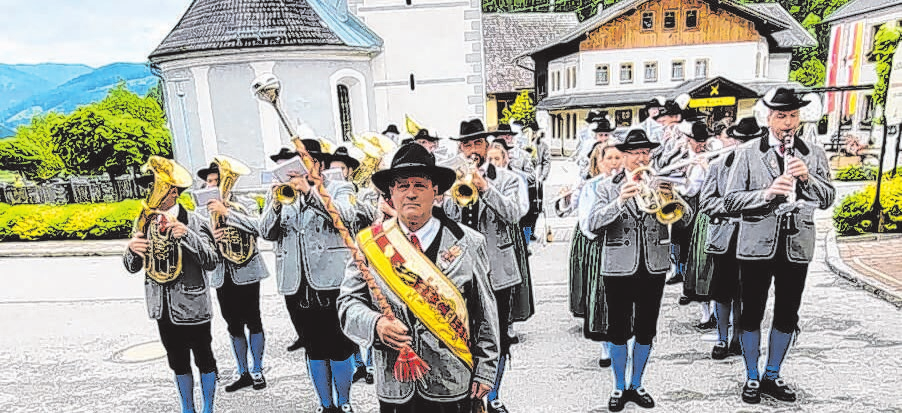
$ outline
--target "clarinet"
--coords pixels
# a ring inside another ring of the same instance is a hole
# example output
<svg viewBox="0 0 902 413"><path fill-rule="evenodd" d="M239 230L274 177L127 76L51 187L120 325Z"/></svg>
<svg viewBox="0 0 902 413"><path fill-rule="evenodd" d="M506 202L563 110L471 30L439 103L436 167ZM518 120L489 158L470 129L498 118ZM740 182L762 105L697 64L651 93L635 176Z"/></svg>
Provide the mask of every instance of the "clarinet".
<svg viewBox="0 0 902 413"><path fill-rule="evenodd" d="M787 196L785 205L789 209L783 216L781 229L790 235L798 233L794 215L795 209L794 205L796 201L796 189L797 181L795 177L792 177L792 191ZM794 141L794 135L793 131L787 131L782 137L784 148L783 160L784 162L784 173L788 173L790 159L795 158Z"/></svg>

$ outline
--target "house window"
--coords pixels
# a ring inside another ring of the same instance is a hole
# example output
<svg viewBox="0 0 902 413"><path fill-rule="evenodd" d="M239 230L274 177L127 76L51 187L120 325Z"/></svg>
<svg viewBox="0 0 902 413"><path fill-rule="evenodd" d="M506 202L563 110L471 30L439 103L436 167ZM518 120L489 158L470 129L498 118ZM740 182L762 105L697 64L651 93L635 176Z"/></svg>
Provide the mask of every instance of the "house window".
<svg viewBox="0 0 902 413"><path fill-rule="evenodd" d="M696 60L695 67L695 78L708 78L708 59L700 59Z"/></svg>
<svg viewBox="0 0 902 413"><path fill-rule="evenodd" d="M676 29L676 17L677 11L664 11L664 29Z"/></svg>
<svg viewBox="0 0 902 413"><path fill-rule="evenodd" d="M684 63L683 61L673 61L672 64L672 71L671 76L673 81L680 81L684 80L685 76Z"/></svg>
<svg viewBox="0 0 902 413"><path fill-rule="evenodd" d="M620 83L632 83L633 79L633 65L630 63L625 63L620 65Z"/></svg>
<svg viewBox="0 0 902 413"><path fill-rule="evenodd" d="M547 77L546 73L542 73L537 76L537 94L541 96L547 95L548 86L547 85Z"/></svg>
<svg viewBox="0 0 902 413"><path fill-rule="evenodd" d="M685 25L686 29L690 29L698 27L698 10L687 10L685 17Z"/></svg>
<svg viewBox="0 0 902 413"><path fill-rule="evenodd" d="M411 4L412 6L412 0L406 0L406 5L410 6Z"/></svg>
<svg viewBox="0 0 902 413"><path fill-rule="evenodd" d="M577 84L577 72L576 67L572 67L569 69L570 73L570 80L571 78L570 88L576 88Z"/></svg>
<svg viewBox="0 0 902 413"><path fill-rule="evenodd" d="M349 88L345 85L337 85L337 90L341 128L343 140L348 141L353 133L352 125L351 106L349 95Z"/></svg>
<svg viewBox="0 0 902 413"><path fill-rule="evenodd" d="M568 89L570 88L571 78L571 73L569 67L566 71L565 78L565 88Z"/></svg>
<svg viewBox="0 0 902 413"><path fill-rule="evenodd" d="M656 62L652 62L650 63L645 63L645 82L657 82L658 78L658 71Z"/></svg>
<svg viewBox="0 0 902 413"><path fill-rule="evenodd" d="M632 125L633 111L630 109L626 109L624 110L619 110L615 111L615 121L617 127L628 127Z"/></svg>
<svg viewBox="0 0 902 413"><path fill-rule="evenodd" d="M596 85L609 85L609 66L605 64L606 65L600 65L596 66Z"/></svg>
<svg viewBox="0 0 902 413"><path fill-rule="evenodd" d="M865 44L870 44L870 50L867 54L867 62L876 62L876 57L873 52L876 39L878 33L881 25L876 25L872 27L872 34L871 41Z"/></svg>
<svg viewBox="0 0 902 413"><path fill-rule="evenodd" d="M555 73L556 77L555 82L555 86L556 90L561 90L561 75L560 71L556 71Z"/></svg>
<svg viewBox="0 0 902 413"><path fill-rule="evenodd" d="M654 30L654 12L642 12L642 19L641 26L642 30Z"/></svg>

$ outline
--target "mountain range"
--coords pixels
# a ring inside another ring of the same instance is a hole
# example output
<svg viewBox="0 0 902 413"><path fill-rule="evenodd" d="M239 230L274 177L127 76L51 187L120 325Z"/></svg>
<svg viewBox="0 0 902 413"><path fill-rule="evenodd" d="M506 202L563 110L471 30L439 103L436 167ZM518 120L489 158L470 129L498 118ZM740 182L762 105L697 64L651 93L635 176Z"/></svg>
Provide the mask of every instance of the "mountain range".
<svg viewBox="0 0 902 413"><path fill-rule="evenodd" d="M115 63L97 68L93 68L82 64L65 64L45 63L32 65L16 64L0 64L0 137L11 136L14 132L16 126L29 122L34 115L51 111L69 113L79 106L103 99L110 88L123 80L128 89L142 96L158 82L146 64L126 63Z"/></svg>

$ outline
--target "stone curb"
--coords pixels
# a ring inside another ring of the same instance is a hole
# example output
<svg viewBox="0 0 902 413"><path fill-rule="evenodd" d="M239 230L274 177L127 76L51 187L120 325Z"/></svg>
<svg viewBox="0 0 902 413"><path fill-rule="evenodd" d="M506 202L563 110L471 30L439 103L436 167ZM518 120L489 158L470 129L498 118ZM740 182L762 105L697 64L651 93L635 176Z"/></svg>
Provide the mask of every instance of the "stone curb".
<svg viewBox="0 0 902 413"><path fill-rule="evenodd" d="M837 244L835 231L830 230L827 235L825 242L826 257L825 261L829 269L837 275L849 281L855 286L871 293L897 307L902 309L902 296L895 295L889 287L882 283L869 277L864 276L857 271L846 264L841 257Z"/></svg>

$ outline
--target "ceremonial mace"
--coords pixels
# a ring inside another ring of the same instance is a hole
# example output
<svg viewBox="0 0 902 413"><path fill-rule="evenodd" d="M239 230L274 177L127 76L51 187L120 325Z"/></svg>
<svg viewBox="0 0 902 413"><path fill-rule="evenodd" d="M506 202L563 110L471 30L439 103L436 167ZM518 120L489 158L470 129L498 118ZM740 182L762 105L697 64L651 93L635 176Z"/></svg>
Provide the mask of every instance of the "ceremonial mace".
<svg viewBox="0 0 902 413"><path fill-rule="evenodd" d="M313 181L316 192L332 220L333 225L339 233L347 248L351 250L354 262L379 306L384 317L390 320L396 319L393 312L369 268L364 256L341 219L340 215L324 185L322 177L318 169L314 167L313 159L307 151L301 139L295 132L279 103L281 84L278 78L272 74L264 74L254 80L252 86L256 96L260 99L272 105L290 136L292 142L309 172L309 177ZM424 378L430 368L426 362L416 354L408 344L401 348L394 366L393 374L396 379L403 382L410 382Z"/></svg>

